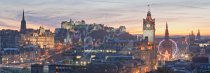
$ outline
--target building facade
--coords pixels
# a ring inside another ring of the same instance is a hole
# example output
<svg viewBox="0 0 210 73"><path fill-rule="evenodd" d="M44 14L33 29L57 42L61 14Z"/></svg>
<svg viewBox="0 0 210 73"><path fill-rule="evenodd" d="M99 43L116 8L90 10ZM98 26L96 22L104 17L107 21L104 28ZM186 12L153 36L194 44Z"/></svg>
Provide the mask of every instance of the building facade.
<svg viewBox="0 0 210 73"><path fill-rule="evenodd" d="M148 41L152 43L154 43L155 37L155 19L152 18L150 10L149 12L148 10L146 19L143 19L143 39L148 38Z"/></svg>
<svg viewBox="0 0 210 73"><path fill-rule="evenodd" d="M45 28L41 26L38 30L36 30L31 34L25 35L26 37L24 38L26 38L25 42L28 42L26 44L38 45L40 48L50 48L50 49L54 48L54 35L49 29L45 29Z"/></svg>
<svg viewBox="0 0 210 73"><path fill-rule="evenodd" d="M18 31L14 30L1 30L0 33L0 47L1 49L6 48L19 48L20 42L20 33Z"/></svg>
<svg viewBox="0 0 210 73"><path fill-rule="evenodd" d="M143 72L144 73L155 69L157 64L156 61L157 63L157 50L155 46L155 19L152 19L151 14L150 10L149 12L148 10L146 19L143 19L143 39L140 44L139 49L140 50L139 54L140 60L141 58L144 62L144 66L145 67L141 68L141 72Z"/></svg>
<svg viewBox="0 0 210 73"><path fill-rule="evenodd" d="M73 22L71 18L69 22L65 21L61 22L61 28L66 29L72 30L73 29L75 24L74 21Z"/></svg>
<svg viewBox="0 0 210 73"><path fill-rule="evenodd" d="M31 73L44 73L44 65L38 64L32 64L31 67Z"/></svg>

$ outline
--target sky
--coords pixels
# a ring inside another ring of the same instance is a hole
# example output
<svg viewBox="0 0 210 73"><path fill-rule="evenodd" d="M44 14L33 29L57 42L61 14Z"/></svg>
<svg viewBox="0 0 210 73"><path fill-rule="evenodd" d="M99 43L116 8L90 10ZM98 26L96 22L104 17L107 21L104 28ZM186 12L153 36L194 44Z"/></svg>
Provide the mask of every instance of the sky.
<svg viewBox="0 0 210 73"><path fill-rule="evenodd" d="M166 21L168 22L170 35L187 35L193 30L196 35L198 29L200 29L202 35L210 35L210 0L0 0L0 29L9 29L20 30L20 25L22 14L23 8L25 11L25 16L27 24L27 28L31 28L38 29L41 25L48 29L54 30L55 28L59 28L61 21L69 21L70 18L76 21L84 20L88 23L98 23L117 28L120 26L126 26L128 32L135 34L142 34L143 20L146 16L148 9L147 5L149 1L150 6L150 10L154 19L155 17L156 25L156 35L164 35Z"/></svg>

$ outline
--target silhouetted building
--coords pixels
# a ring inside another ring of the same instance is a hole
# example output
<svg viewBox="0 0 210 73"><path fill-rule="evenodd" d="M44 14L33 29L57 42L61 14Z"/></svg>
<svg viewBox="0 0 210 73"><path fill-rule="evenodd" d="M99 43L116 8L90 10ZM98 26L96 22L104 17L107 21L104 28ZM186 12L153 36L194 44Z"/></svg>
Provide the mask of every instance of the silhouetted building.
<svg viewBox="0 0 210 73"><path fill-rule="evenodd" d="M195 40L195 36L193 31L191 31L191 33L189 35L189 40L190 44L194 44Z"/></svg>
<svg viewBox="0 0 210 73"><path fill-rule="evenodd" d="M210 73L210 63L198 63L200 64L195 64L194 68L195 66L195 68L193 72L196 73Z"/></svg>
<svg viewBox="0 0 210 73"><path fill-rule="evenodd" d="M27 33L26 32L26 23L24 13L24 9L23 11L22 20L21 21L21 25L20 32L23 34Z"/></svg>
<svg viewBox="0 0 210 73"><path fill-rule="evenodd" d="M61 65L51 64L53 65L48 65L49 70L48 68L49 71L47 72L52 73L87 73L85 71L85 67L83 66L79 66L65 65Z"/></svg>
<svg viewBox="0 0 210 73"><path fill-rule="evenodd" d="M193 63L209 63L209 58L207 57L193 57L192 60Z"/></svg>
<svg viewBox="0 0 210 73"><path fill-rule="evenodd" d="M1 49L6 48L19 48L20 42L20 33L16 30L1 30L0 33L0 48L3 48Z"/></svg>
<svg viewBox="0 0 210 73"><path fill-rule="evenodd" d="M120 32L126 32L126 27L124 26L120 26L117 30Z"/></svg>
<svg viewBox="0 0 210 73"><path fill-rule="evenodd" d="M85 73L118 73L118 68L116 64L112 63L92 63L88 65L87 66L87 72ZM127 73L129 73L128 71Z"/></svg>
<svg viewBox="0 0 210 73"><path fill-rule="evenodd" d="M169 38L169 36L168 25L166 21L165 37L163 41L160 45L158 50L160 54L160 58L158 58L162 61L168 61L172 59L173 57L173 43Z"/></svg>
<svg viewBox="0 0 210 73"><path fill-rule="evenodd" d="M67 35L68 29L60 28L56 28L55 31L55 36L54 37L55 43L60 43L58 42L63 43L65 42L65 38L67 38Z"/></svg>
<svg viewBox="0 0 210 73"><path fill-rule="evenodd" d="M192 59L192 63L194 64L192 64L194 68L193 73L210 73L210 67L209 58L207 57L200 56L198 57L193 57Z"/></svg>
<svg viewBox="0 0 210 73"><path fill-rule="evenodd" d="M32 64L31 67L31 73L44 73L44 65L38 64Z"/></svg>
<svg viewBox="0 0 210 73"><path fill-rule="evenodd" d="M166 21L166 25L165 34L165 40L169 40L169 36L168 25Z"/></svg>
<svg viewBox="0 0 210 73"><path fill-rule="evenodd" d="M198 28L198 34L197 32L196 40L201 40L200 30Z"/></svg>

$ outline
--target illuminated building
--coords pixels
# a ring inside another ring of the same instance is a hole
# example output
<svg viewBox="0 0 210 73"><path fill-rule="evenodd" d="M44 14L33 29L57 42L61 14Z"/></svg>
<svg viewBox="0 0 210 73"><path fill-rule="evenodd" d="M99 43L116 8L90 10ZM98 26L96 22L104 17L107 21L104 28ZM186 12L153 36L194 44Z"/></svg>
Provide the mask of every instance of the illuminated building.
<svg viewBox="0 0 210 73"><path fill-rule="evenodd" d="M14 64L27 62L32 61L37 61L40 56L39 57L40 52L39 54L39 49L36 47L26 47L22 48L18 49L20 48L3 48L2 53L2 63L5 64Z"/></svg>
<svg viewBox="0 0 210 73"><path fill-rule="evenodd" d="M126 32L126 27L125 26L121 26L118 28L119 32Z"/></svg>
<svg viewBox="0 0 210 73"><path fill-rule="evenodd" d="M147 16L146 19L143 19L143 39L139 47L140 52L139 57L140 55L140 59L142 59L145 63L144 62L145 66L141 69L141 72L145 73L145 72L155 69L156 64L157 60L156 62L157 58L156 59L157 54L157 50L154 48L156 48L155 45L155 19L152 18L150 10L147 12Z"/></svg>
<svg viewBox="0 0 210 73"><path fill-rule="evenodd" d="M72 40L70 34L70 32L67 32L67 35L65 39L64 38L64 43L67 44L68 43L72 44Z"/></svg>
<svg viewBox="0 0 210 73"><path fill-rule="evenodd" d="M54 34L49 30L47 30L42 27L38 28L40 29L34 31L32 34L33 35L27 35L26 40L27 43L28 41L28 44L31 44L40 46L40 48L50 48L50 49L54 48Z"/></svg>
<svg viewBox="0 0 210 73"><path fill-rule="evenodd" d="M149 11L148 10L146 19L143 19L143 38L145 39L147 37L149 42L150 42L154 43L155 35L155 19L152 19L151 12Z"/></svg>
<svg viewBox="0 0 210 73"><path fill-rule="evenodd" d="M26 23L24 14L24 10L23 13L23 14L22 18L20 31L21 35L20 34L21 38L20 36L21 40L18 42L20 42L20 46L25 46L30 44L35 45L41 46L39 47L41 48L54 48L54 35L50 30L46 30L42 27L41 27L37 30L31 29L27 29L26 27Z"/></svg>
<svg viewBox="0 0 210 73"><path fill-rule="evenodd" d="M58 52L62 50L63 46L63 44L61 43L56 43L55 46L55 51Z"/></svg>
<svg viewBox="0 0 210 73"><path fill-rule="evenodd" d="M64 20L61 24L61 28L71 30L73 29L75 24L74 21L73 22L71 18L69 22L65 21Z"/></svg>

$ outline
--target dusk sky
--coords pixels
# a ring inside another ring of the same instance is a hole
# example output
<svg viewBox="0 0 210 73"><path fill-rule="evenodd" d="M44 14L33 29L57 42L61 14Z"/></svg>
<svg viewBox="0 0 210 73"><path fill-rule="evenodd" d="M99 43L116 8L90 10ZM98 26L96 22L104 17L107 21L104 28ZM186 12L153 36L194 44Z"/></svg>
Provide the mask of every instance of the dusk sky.
<svg viewBox="0 0 210 73"><path fill-rule="evenodd" d="M69 21L70 18L76 21L80 20L84 20L88 23L97 23L104 24L108 26L118 27L122 25L127 27L127 31L133 34L142 34L143 17L145 19L148 9L147 4L148 0L0 0L0 29L12 29L19 30L22 14L23 8L25 11L25 15L27 23L27 28L33 28L38 29L38 27L43 25L46 28L53 30L60 27L61 21ZM170 35L188 35L191 30L194 30L195 34L199 28L201 31L201 35L210 35L210 0L149 0L151 13L152 13L152 17L156 19L156 35L164 35L166 21L168 22Z"/></svg>

